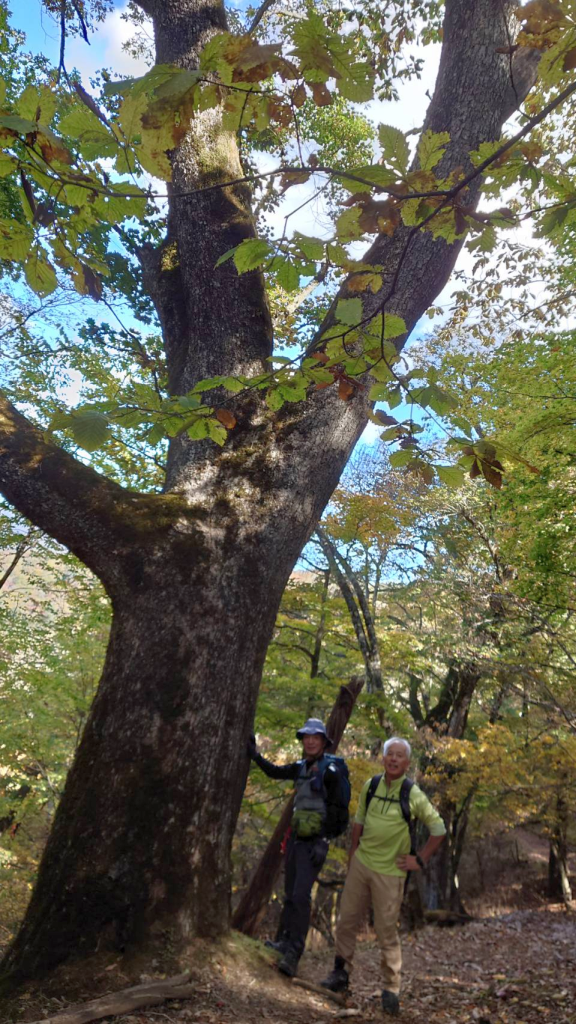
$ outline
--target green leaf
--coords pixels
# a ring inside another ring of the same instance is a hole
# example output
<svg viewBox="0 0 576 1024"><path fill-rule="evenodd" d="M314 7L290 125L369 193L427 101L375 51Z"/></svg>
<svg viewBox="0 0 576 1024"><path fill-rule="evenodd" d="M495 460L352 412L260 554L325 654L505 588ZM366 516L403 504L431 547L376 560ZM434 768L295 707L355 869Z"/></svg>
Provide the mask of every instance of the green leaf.
<svg viewBox="0 0 576 1024"><path fill-rule="evenodd" d="M233 393L238 393L245 388L245 384L237 378L231 377L227 377L222 380L222 386L227 390Z"/></svg>
<svg viewBox="0 0 576 1024"><path fill-rule="evenodd" d="M234 247L228 250L219 257L215 265L215 269L221 265L232 257L237 250L238 246L234 246Z"/></svg>
<svg viewBox="0 0 576 1024"><path fill-rule="evenodd" d="M306 392L305 387L300 386L300 387L281 384L278 388L278 392L283 399L288 402L295 402L304 401L306 398Z"/></svg>
<svg viewBox="0 0 576 1024"><path fill-rule="evenodd" d="M369 63L358 61L346 65L347 73L337 80L337 88L342 97L353 102L361 103L370 101L373 97L374 91L375 72ZM338 66L338 60L334 61Z"/></svg>
<svg viewBox="0 0 576 1024"><path fill-rule="evenodd" d="M146 433L146 442L152 446L156 446L165 436L165 431L162 423L158 422Z"/></svg>
<svg viewBox="0 0 576 1024"><path fill-rule="evenodd" d="M369 400L376 402L384 402L390 405L389 399L390 393L386 385L386 380L372 385L369 392Z"/></svg>
<svg viewBox="0 0 576 1024"><path fill-rule="evenodd" d="M406 322L400 317L394 314L385 313L384 318L384 338L386 339L395 338L401 336L407 332Z"/></svg>
<svg viewBox="0 0 576 1024"><path fill-rule="evenodd" d="M17 222L19 221L0 219L0 258L17 261L24 260L28 254L32 243L34 235L33 231L29 225Z"/></svg>
<svg viewBox="0 0 576 1024"><path fill-rule="evenodd" d="M294 264L284 259L276 273L276 279L281 288L288 292L292 292L298 290L300 282L300 271Z"/></svg>
<svg viewBox="0 0 576 1024"><path fill-rule="evenodd" d="M419 163L422 170L430 170L434 169L441 159L445 151L447 143L450 141L450 135L446 132L433 133L429 128L421 137L417 150Z"/></svg>
<svg viewBox="0 0 576 1024"><path fill-rule="evenodd" d="M37 119L36 115L40 104L40 91L35 85L28 85L23 92L18 98L15 103L16 109L19 115L24 118L36 121Z"/></svg>
<svg viewBox="0 0 576 1024"><path fill-rule="evenodd" d="M54 268L48 261L41 250L39 248L29 255L24 265L24 269L27 282L34 292L42 297L51 294L57 287L58 282Z"/></svg>
<svg viewBox="0 0 576 1024"><path fill-rule="evenodd" d="M126 183L125 185L120 184L108 185L106 194L99 194L92 204L92 209L101 221L111 224L117 224L129 218L134 217L140 220L144 217L146 205L146 196L138 186Z"/></svg>
<svg viewBox="0 0 576 1024"><path fill-rule="evenodd" d="M352 299L345 299L338 301L336 309L336 317L340 323L352 326L358 325L362 319L363 313L361 298L354 298Z"/></svg>
<svg viewBox="0 0 576 1024"><path fill-rule="evenodd" d="M390 465L394 468L400 468L408 464L414 457L414 451L409 448L405 449L401 449L391 454L389 458Z"/></svg>
<svg viewBox="0 0 576 1024"><path fill-rule="evenodd" d="M133 387L134 396L138 405L143 408L158 412L161 408L161 401L159 396L155 389L143 383L136 383Z"/></svg>
<svg viewBox="0 0 576 1024"><path fill-rule="evenodd" d="M284 400L278 389L271 389L267 391L265 399L267 407L274 411L275 411L281 408L284 404Z"/></svg>
<svg viewBox="0 0 576 1024"><path fill-rule="evenodd" d="M322 83L334 76L335 70L332 55L328 48L329 38L325 24L322 18L316 13L310 13L307 17L295 22L292 28L292 36L295 46L295 55L299 58L303 75L308 83Z"/></svg>
<svg viewBox="0 0 576 1024"><path fill-rule="evenodd" d="M382 359L372 367L370 371L371 375L376 381L383 382L388 382L395 379L394 374L385 360Z"/></svg>
<svg viewBox="0 0 576 1024"><path fill-rule="evenodd" d="M255 238L251 239L245 239L236 247L233 258L238 273L241 274L255 269L263 264L270 255L271 251L269 243L261 239Z"/></svg>
<svg viewBox="0 0 576 1024"><path fill-rule="evenodd" d="M186 431L188 435L191 439L198 440L202 439L208 436L209 431L208 418L204 416L205 417L199 417Z"/></svg>
<svg viewBox="0 0 576 1024"><path fill-rule="evenodd" d="M382 150L382 162L391 165L402 173L406 173L409 157L409 148L405 135L397 128L392 126L381 124L378 130L379 139Z"/></svg>
<svg viewBox="0 0 576 1024"><path fill-rule="evenodd" d="M208 437L221 447L225 444L227 437L227 430L221 423L211 418L206 420L208 427Z"/></svg>
<svg viewBox="0 0 576 1024"><path fill-rule="evenodd" d="M398 440L399 434L399 429L401 432L401 428L392 426L389 427L379 435L380 439L386 442L392 440Z"/></svg>
<svg viewBox="0 0 576 1024"><path fill-rule="evenodd" d="M0 115L0 127L6 128L15 132L20 135L26 135L35 132L38 126L37 121L28 119L15 115Z"/></svg>
<svg viewBox="0 0 576 1024"><path fill-rule="evenodd" d="M346 242L361 238L364 233L358 222L362 211L358 206L353 206L339 215L336 221L336 230L339 241Z"/></svg>
<svg viewBox="0 0 576 1024"><path fill-rule="evenodd" d="M87 451L92 452L102 447L110 437L110 425L107 417L102 413L96 410L88 408L80 408L73 411L70 416L70 424L75 442Z"/></svg>
<svg viewBox="0 0 576 1024"><path fill-rule="evenodd" d="M489 225L475 238L466 244L469 251L476 251L480 253L485 253L492 252L496 246L498 239L496 231L493 225Z"/></svg>
<svg viewBox="0 0 576 1024"><path fill-rule="evenodd" d="M0 178L6 177L15 170L17 169L18 163L15 158L4 152L0 152Z"/></svg>
<svg viewBox="0 0 576 1024"><path fill-rule="evenodd" d="M458 407L458 401L452 395L433 384L428 387L429 395L428 404L432 410L441 416L445 416L451 411Z"/></svg>
<svg viewBox="0 0 576 1024"><path fill-rule="evenodd" d="M465 478L463 470L455 466L443 466L434 464L434 468L436 471L441 482L452 488L457 488L463 486Z"/></svg>
<svg viewBox="0 0 576 1024"><path fill-rule="evenodd" d="M116 157L119 145L115 137L96 116L92 111L82 104L77 104L59 123L59 131L64 135L75 141L84 158L90 160L107 157Z"/></svg>
<svg viewBox="0 0 576 1024"><path fill-rule="evenodd" d="M295 231L293 240L294 244L304 255L306 259L317 262L323 258L324 254L324 243L319 239L302 235Z"/></svg>
<svg viewBox="0 0 576 1024"><path fill-rule="evenodd" d="M344 248L340 245L332 243L328 243L326 250L326 254L331 263L337 266L342 267L350 262L350 257Z"/></svg>
<svg viewBox="0 0 576 1024"><path fill-rule="evenodd" d="M223 378L219 376L208 378L206 378L198 382L193 389L193 393L202 393L213 389L222 385Z"/></svg>
<svg viewBox="0 0 576 1024"><path fill-rule="evenodd" d="M380 164L366 165L358 167L354 167L352 173L359 178L374 185L377 190L380 187L384 189L396 182L398 178L398 174L385 167ZM362 186L360 182L347 177L344 174L338 179L349 192L358 192Z"/></svg>

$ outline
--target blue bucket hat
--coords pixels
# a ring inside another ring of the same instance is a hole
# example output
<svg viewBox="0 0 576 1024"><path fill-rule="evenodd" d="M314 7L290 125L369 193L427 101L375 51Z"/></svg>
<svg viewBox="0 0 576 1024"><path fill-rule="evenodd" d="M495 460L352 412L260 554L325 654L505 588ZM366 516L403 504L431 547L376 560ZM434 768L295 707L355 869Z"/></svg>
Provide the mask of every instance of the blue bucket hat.
<svg viewBox="0 0 576 1024"><path fill-rule="evenodd" d="M296 734L297 738L301 739L306 735L316 735L318 734L324 736L328 745L332 745L332 740L328 735L324 723L319 719L310 717Z"/></svg>

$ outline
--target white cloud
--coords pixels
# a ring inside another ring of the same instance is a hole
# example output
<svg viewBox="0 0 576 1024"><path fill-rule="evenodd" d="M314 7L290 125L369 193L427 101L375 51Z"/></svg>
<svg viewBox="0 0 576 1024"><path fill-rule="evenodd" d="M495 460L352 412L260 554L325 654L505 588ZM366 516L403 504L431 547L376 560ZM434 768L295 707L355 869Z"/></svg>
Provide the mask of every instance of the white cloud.
<svg viewBox="0 0 576 1024"><path fill-rule="evenodd" d="M123 49L123 45L134 35L134 26L122 19L122 13L127 9L125 7L116 9L99 25L97 31L91 38L89 47L82 38L76 37L68 42L67 51L67 66L78 68L85 80L91 77L102 67L110 68L123 77L139 76L145 73L148 69L143 59L135 60Z"/></svg>

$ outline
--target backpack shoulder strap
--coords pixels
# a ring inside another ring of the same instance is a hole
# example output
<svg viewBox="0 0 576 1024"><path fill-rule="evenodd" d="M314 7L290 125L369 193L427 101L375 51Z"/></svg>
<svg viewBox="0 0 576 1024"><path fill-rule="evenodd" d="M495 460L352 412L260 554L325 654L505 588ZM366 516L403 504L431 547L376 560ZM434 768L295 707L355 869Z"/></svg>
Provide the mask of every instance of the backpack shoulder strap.
<svg viewBox="0 0 576 1024"><path fill-rule="evenodd" d="M410 778L405 778L400 788L399 799L401 812L409 828L411 823L410 798L410 794L414 783Z"/></svg>
<svg viewBox="0 0 576 1024"><path fill-rule="evenodd" d="M367 814L367 812L371 801L382 778L382 773L376 775L371 779L366 796L365 810Z"/></svg>

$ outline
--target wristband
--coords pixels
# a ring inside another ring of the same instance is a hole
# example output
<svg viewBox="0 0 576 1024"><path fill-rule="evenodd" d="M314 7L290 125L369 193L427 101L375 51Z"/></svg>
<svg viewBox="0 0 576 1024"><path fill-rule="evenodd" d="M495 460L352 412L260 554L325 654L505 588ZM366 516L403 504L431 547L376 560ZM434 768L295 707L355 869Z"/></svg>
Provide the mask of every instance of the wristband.
<svg viewBox="0 0 576 1024"><path fill-rule="evenodd" d="M415 858L417 863L421 869L421 870L425 870L426 866L419 854L415 854Z"/></svg>

